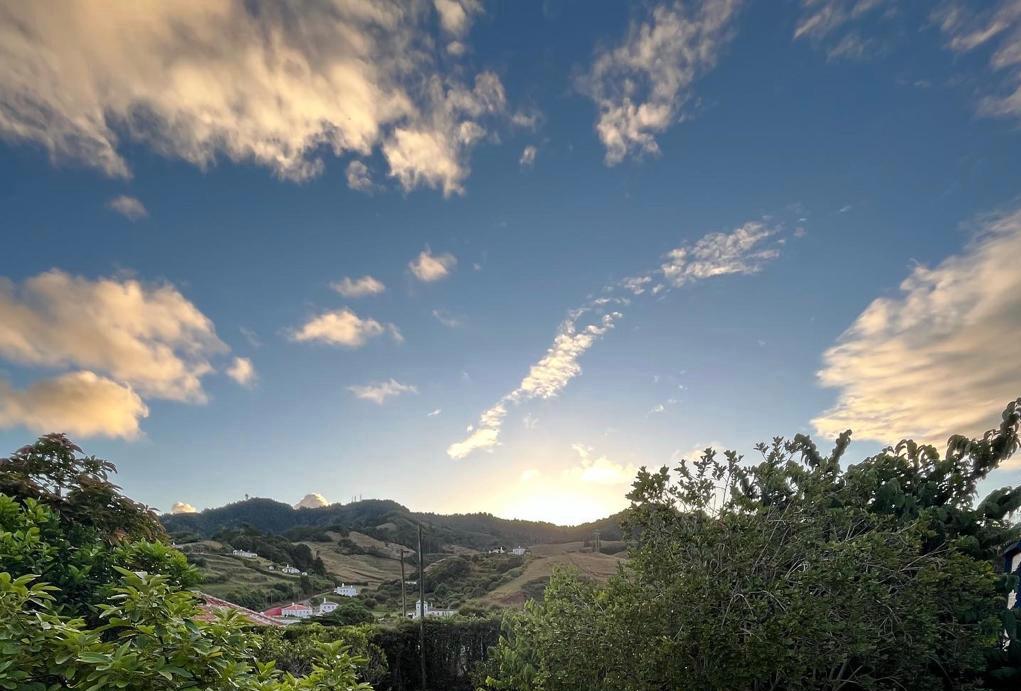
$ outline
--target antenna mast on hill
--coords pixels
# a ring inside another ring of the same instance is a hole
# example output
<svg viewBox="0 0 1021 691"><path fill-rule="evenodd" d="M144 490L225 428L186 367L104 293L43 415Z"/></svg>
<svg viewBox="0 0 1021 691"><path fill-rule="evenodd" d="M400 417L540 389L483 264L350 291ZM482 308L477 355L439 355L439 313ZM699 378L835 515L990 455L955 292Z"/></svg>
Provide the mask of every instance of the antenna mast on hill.
<svg viewBox="0 0 1021 691"><path fill-rule="evenodd" d="M401 586L402 608L401 617L405 619L407 614L406 601L405 565L404 556L405 558L405 550L403 545L400 550L401 580Z"/></svg>
<svg viewBox="0 0 1021 691"><path fill-rule="evenodd" d="M428 691L426 676L425 630L425 622L426 610L424 596L424 557L422 547L422 526L418 525L418 567L419 575L418 579L419 591L419 607L420 649L421 681L421 685L422 691Z"/></svg>

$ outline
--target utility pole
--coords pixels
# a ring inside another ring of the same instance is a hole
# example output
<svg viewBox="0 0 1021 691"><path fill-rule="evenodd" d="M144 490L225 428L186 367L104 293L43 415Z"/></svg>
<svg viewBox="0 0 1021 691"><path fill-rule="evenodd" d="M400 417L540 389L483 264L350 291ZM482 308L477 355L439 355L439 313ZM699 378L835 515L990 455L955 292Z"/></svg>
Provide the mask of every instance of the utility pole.
<svg viewBox="0 0 1021 691"><path fill-rule="evenodd" d="M401 575L401 588L402 604L401 617L402 619L406 618L407 611L406 602L405 566L405 560L404 562L405 552L403 545L400 551Z"/></svg>
<svg viewBox="0 0 1021 691"><path fill-rule="evenodd" d="M424 556L422 546L422 534L423 530L420 524L418 530L418 567L419 575L418 579L419 591L419 613L420 654L421 674L421 687L422 691L428 691L426 676L425 630L425 622L426 610L424 596Z"/></svg>

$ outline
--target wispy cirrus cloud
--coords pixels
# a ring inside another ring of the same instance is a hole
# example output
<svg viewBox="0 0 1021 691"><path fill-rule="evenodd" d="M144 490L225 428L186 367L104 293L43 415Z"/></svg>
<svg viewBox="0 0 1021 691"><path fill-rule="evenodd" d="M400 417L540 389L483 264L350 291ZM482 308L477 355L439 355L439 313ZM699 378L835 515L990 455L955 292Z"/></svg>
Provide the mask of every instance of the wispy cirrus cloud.
<svg viewBox="0 0 1021 691"><path fill-rule="evenodd" d="M106 206L112 210L118 213L131 221L137 221L148 217L148 211L142 202L136 198L126 195L120 195L110 200Z"/></svg>
<svg viewBox="0 0 1021 691"><path fill-rule="evenodd" d="M875 299L824 356L819 378L822 385L840 390L835 405L812 421L818 433L832 438L850 427L857 437L891 444L907 437L939 444L955 433L978 434L995 425L1005 403L1021 394L1021 275L1015 262L1021 251L1021 209L982 220L974 238L962 253L949 257L935 267L917 266L901 284L899 296Z"/></svg>
<svg viewBox="0 0 1021 691"><path fill-rule="evenodd" d="M870 58L885 51L886 42L873 34L862 30L861 23L867 20L882 19L897 9L898 0L801 0L802 10L794 31L794 38L808 40L815 46L824 49L829 60L849 59L858 60Z"/></svg>
<svg viewBox="0 0 1021 691"><path fill-rule="evenodd" d="M380 322L370 317L363 318L347 307L324 312L311 318L300 327L291 331L290 339L300 342L319 342L351 348L358 348L363 346L370 340L387 333L396 341L401 342L403 338L398 328L393 324Z"/></svg>
<svg viewBox="0 0 1021 691"><path fill-rule="evenodd" d="M391 377L388 381L375 382L365 385L354 385L347 387L357 398L381 405L385 403L388 399L407 394L417 394L418 390L416 386L404 384Z"/></svg>
<svg viewBox="0 0 1021 691"><path fill-rule="evenodd" d="M640 276L629 277L609 286L596 298L592 298L581 307L570 312L557 330L553 342L544 355L532 366L516 388L504 396L481 415L478 422L470 427L465 438L448 446L447 453L453 459L463 459L478 451L490 450L499 445L502 425L510 409L529 400L555 398L582 370L579 359L617 325L632 298L643 294L656 295L702 280L730 274L754 274L780 255L777 243L770 243L780 228L752 220L729 233L712 233L691 244L671 250L660 267Z"/></svg>
<svg viewBox="0 0 1021 691"><path fill-rule="evenodd" d="M596 103L598 110L596 131L606 150L605 160L608 165L616 165L630 155L659 154L659 147L655 137L683 118L683 108L691 99L692 86L699 77L713 68L734 32L733 21L742 3L738 0L708 0L698 3L677 2L653 6L643 21L631 23L626 36L618 46L598 51L592 67L578 82L579 89Z"/></svg>
<svg viewBox="0 0 1021 691"><path fill-rule="evenodd" d="M991 50L987 68L1002 81L987 88L986 93L979 101L978 108L980 113L987 116L1021 118L1021 0L999 0L976 5L957 1L945 2L933 12L932 19L940 28L947 42L947 48L955 53L968 53L983 49Z"/></svg>
<svg viewBox="0 0 1021 691"><path fill-rule="evenodd" d="M455 58L463 52L471 19L483 10L479 2L437 0L435 14L422 3L331 2L296 5L235 0L111 3L98 10L90 0L68 0L57 13L37 3L2 3L0 12L0 136L12 141L28 141L43 147L56 163L75 162L117 177L131 176L126 142L142 143L161 153L206 169L220 159L263 165L282 179L301 181L322 174L328 156L366 156L380 150L392 176L405 189L423 186L460 194L469 172L469 153L488 133L511 119L499 78L492 72L473 73ZM462 48L441 56L434 43L440 34ZM348 169L351 186L365 190L365 169Z"/></svg>
<svg viewBox="0 0 1021 691"><path fill-rule="evenodd" d="M379 294L385 292L385 285L380 281L370 275L366 275L358 278L345 277L341 280L331 284L331 288L345 297L351 298L355 298Z"/></svg>

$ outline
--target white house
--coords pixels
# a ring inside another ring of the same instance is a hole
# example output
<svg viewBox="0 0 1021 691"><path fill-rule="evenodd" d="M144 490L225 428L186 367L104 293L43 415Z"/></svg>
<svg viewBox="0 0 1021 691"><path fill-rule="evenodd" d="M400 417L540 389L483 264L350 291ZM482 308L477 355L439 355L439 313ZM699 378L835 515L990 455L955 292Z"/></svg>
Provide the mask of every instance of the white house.
<svg viewBox="0 0 1021 691"><path fill-rule="evenodd" d="M523 556L527 553L527 548L519 546L511 550L511 553L516 556Z"/></svg>
<svg viewBox="0 0 1021 691"><path fill-rule="evenodd" d="M415 610L406 614L409 619L419 619L423 610L426 617L448 617L456 614L456 610L446 609L441 609L433 608L429 602L425 602L423 608L421 600L416 600Z"/></svg>
<svg viewBox="0 0 1021 691"><path fill-rule="evenodd" d="M337 609L338 605L336 602L331 601L327 600L323 600L320 604L317 609L317 615L321 615L328 614L332 612Z"/></svg>
<svg viewBox="0 0 1021 691"><path fill-rule="evenodd" d="M506 553L506 549L502 546L501 546L487 550L489 554L502 554Z"/></svg>
<svg viewBox="0 0 1021 691"><path fill-rule="evenodd" d="M290 565L285 565L279 570L283 573L288 574L299 574L300 570Z"/></svg>
<svg viewBox="0 0 1021 691"><path fill-rule="evenodd" d="M235 549L232 551L232 555L238 557L249 559L252 559L257 557L256 553L244 550Z"/></svg>
<svg viewBox="0 0 1021 691"><path fill-rule="evenodd" d="M305 604L295 603L292 602L290 605L281 608L281 616L286 617L291 617L303 619L310 617L313 613L312 608Z"/></svg>
<svg viewBox="0 0 1021 691"><path fill-rule="evenodd" d="M335 594L347 597L354 597L358 595L358 590L356 586L351 585L347 585L343 583L335 588Z"/></svg>

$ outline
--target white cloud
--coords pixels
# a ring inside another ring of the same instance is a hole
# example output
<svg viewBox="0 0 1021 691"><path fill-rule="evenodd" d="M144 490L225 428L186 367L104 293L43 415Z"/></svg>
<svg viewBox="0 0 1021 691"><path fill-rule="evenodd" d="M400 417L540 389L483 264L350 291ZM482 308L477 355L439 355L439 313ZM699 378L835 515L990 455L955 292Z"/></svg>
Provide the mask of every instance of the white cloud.
<svg viewBox="0 0 1021 691"><path fill-rule="evenodd" d="M311 508L319 508L329 506L329 502L321 493L308 493L301 500L294 505L294 509Z"/></svg>
<svg viewBox="0 0 1021 691"><path fill-rule="evenodd" d="M244 357L235 357L232 363L226 371L227 375L239 384L243 386L250 387L254 385L257 377L252 361L248 358Z"/></svg>
<svg viewBox="0 0 1021 691"><path fill-rule="evenodd" d="M191 504L179 501L174 503L171 509L171 514L189 514L198 512L196 508Z"/></svg>
<svg viewBox="0 0 1021 691"><path fill-rule="evenodd" d="M667 256L667 260L661 267L662 275L676 288L688 282L728 274L749 274L758 272L765 264L780 255L776 247L762 247L763 243L778 232L776 228L757 221L751 221L729 233L715 233L705 236L691 247L683 247L672 250Z"/></svg>
<svg viewBox="0 0 1021 691"><path fill-rule="evenodd" d="M481 117L506 118L505 104L484 112L466 110L460 94L472 90L461 82L467 67L440 58L434 44L437 27L463 38L478 7L472 2L439 2L437 16L414 3L371 3L349 0L326 3L251 3L240 0L111 3L99 8L88 0L68 0L57 13L38 3L4 3L0 14L0 137L41 145L55 162L77 162L123 178L131 174L125 155L127 141L142 143L162 154L205 168L223 158L262 165L286 180L304 180L321 174L328 156L367 155L380 148L391 165L390 173L407 188L421 184L459 192L468 171L467 157L478 138L463 136ZM485 79L500 84L494 74Z"/></svg>
<svg viewBox="0 0 1021 691"><path fill-rule="evenodd" d="M352 189L363 192L371 192L375 189L375 185L372 180L371 174L367 166L362 161L354 160L348 164L346 171L346 178L348 186Z"/></svg>
<svg viewBox="0 0 1021 691"><path fill-rule="evenodd" d="M523 150L519 160L519 165L524 168L529 168L533 166L537 155L537 148L533 145L528 145Z"/></svg>
<svg viewBox="0 0 1021 691"><path fill-rule="evenodd" d="M431 314L443 325L449 328L456 328L462 325L462 320L446 311L441 309L434 309Z"/></svg>
<svg viewBox="0 0 1021 691"><path fill-rule="evenodd" d="M342 295L349 298L355 298L383 293L385 290L385 285L377 279L369 275L353 279L349 277L345 277L340 281L331 284L331 288Z"/></svg>
<svg viewBox="0 0 1021 691"><path fill-rule="evenodd" d="M974 5L953 1L944 3L932 16L947 39L947 48L956 53L966 53L982 48L990 48L992 52L988 64L989 71L1002 76L1003 82L979 101L979 113L991 116L1021 118L1021 0L1000 0Z"/></svg>
<svg viewBox="0 0 1021 691"><path fill-rule="evenodd" d="M87 371L78 371L35 382L25 390L14 390L4 381L0 379L0 427L23 426L38 432L65 432L73 435L89 437L96 436L134 438L139 434L139 420L148 416L148 409L139 395L128 386Z"/></svg>
<svg viewBox="0 0 1021 691"><path fill-rule="evenodd" d="M183 401L203 402L205 398L200 379L212 370L210 358L228 351L216 334L212 322L170 284L147 285L133 279L88 279L54 269L25 280L20 287L0 277L0 356L19 364L49 367L73 366L101 371L146 396Z"/></svg>
<svg viewBox="0 0 1021 691"><path fill-rule="evenodd" d="M252 347L257 349L261 347L262 343L257 333L253 329L242 326L238 328L240 332L249 344Z"/></svg>
<svg viewBox="0 0 1021 691"><path fill-rule="evenodd" d="M866 37L859 30L857 24L867 17L887 17L897 4L897 0L801 0L802 12L795 29L794 38L810 40L815 46L825 48L829 60L847 59L861 60L883 52L885 44L874 37Z"/></svg>
<svg viewBox="0 0 1021 691"><path fill-rule="evenodd" d="M407 394L417 394L419 390L414 386L401 383L392 378L386 381L376 382L365 385L354 385L347 387L357 398L370 401L379 405L384 404L387 399Z"/></svg>
<svg viewBox="0 0 1021 691"><path fill-rule="evenodd" d="M608 165L617 164L629 155L660 152L655 137L682 118L683 107L691 98L691 86L698 77L714 67L722 50L732 34L731 23L741 4L740 0L706 0L697 4L679 2L653 7L646 21L631 23L627 35L621 44L611 49L600 50L589 72L579 83L581 90L591 97L599 108L596 130L606 150L605 160Z"/></svg>
<svg viewBox="0 0 1021 691"><path fill-rule="evenodd" d="M521 473L520 480L523 483L527 483L532 481L536 479L541 476L541 471L534 469L526 469Z"/></svg>
<svg viewBox="0 0 1021 691"><path fill-rule="evenodd" d="M455 36L463 36L468 30L474 15L482 12L482 5L476 0L434 0L434 6L440 18L441 27L448 33Z"/></svg>
<svg viewBox="0 0 1021 691"><path fill-rule="evenodd" d="M455 256L449 253L433 255L428 247L407 265L417 279L424 282L433 282L446 278L453 271L457 264L457 260Z"/></svg>
<svg viewBox="0 0 1021 691"><path fill-rule="evenodd" d="M466 438L449 446L446 453L454 459L462 459L479 450L490 451L500 444L500 432L509 407L519 405L529 400L554 398L581 372L580 359L593 345L610 331L622 317L631 296L644 294L647 289L652 296L696 281L728 274L751 274L761 270L765 263L779 256L779 251L768 242L779 230L759 222L749 222L729 233L715 233L704 236L693 245L680 247L670 252L660 268L638 277L629 277L605 288L600 297L591 299L581 307L570 312L559 328L544 356L531 367L517 388L504 396L481 416L477 425L470 428Z"/></svg>
<svg viewBox="0 0 1021 691"><path fill-rule="evenodd" d="M593 447L575 443L571 448L580 456L580 464L566 471L564 476L590 484L616 486L623 486L630 485L634 480L637 473L637 466L619 464L610 460L604 455L593 457Z"/></svg>
<svg viewBox="0 0 1021 691"><path fill-rule="evenodd" d="M437 408L427 414L427 417L434 417L438 416L442 413L441 409Z"/></svg>
<svg viewBox="0 0 1021 691"><path fill-rule="evenodd" d="M387 332L397 341L403 340L398 328L392 324L383 324L371 318L362 318L348 308L342 308L337 310L327 311L312 318L299 329L292 331L291 339L301 342L315 341L352 348L358 348L366 344L368 340L375 338Z"/></svg>
<svg viewBox="0 0 1021 691"><path fill-rule="evenodd" d="M137 221L148 217L148 212L143 203L136 198L125 195L120 195L110 200L107 205L111 209L115 211L131 221Z"/></svg>
<svg viewBox="0 0 1021 691"><path fill-rule="evenodd" d="M850 427L858 438L890 443L906 438L943 444L952 433L978 434L994 426L1004 405L1021 393L1021 277L1016 260L1021 255L1021 209L984 220L980 231L961 254L949 257L933 269L918 265L902 283L900 296L875 299L826 354L819 376L823 385L840 389L836 404L812 422L819 433L831 438Z"/></svg>

